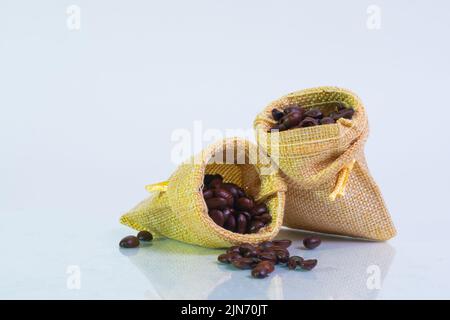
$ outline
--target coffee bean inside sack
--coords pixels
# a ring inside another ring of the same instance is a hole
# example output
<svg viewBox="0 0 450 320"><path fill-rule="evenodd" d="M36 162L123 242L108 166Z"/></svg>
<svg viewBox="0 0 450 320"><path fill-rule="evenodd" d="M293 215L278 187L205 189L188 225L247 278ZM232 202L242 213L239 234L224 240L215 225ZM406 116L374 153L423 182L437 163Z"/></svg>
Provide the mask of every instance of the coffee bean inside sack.
<svg viewBox="0 0 450 320"><path fill-rule="evenodd" d="M251 275L255 278L263 279L267 277L274 271L276 266L284 266L291 270L298 270L309 271L315 268L318 262L316 259L305 259L299 256L291 256L288 249L292 243L290 240L274 240L263 242L257 245L245 244L230 247L224 254L219 255L218 260L219 262L232 265L234 268L242 270L251 270ZM317 238L313 239L314 245L310 249L317 247Z"/></svg>
<svg viewBox="0 0 450 320"><path fill-rule="evenodd" d="M256 233L261 229L268 225L272 222L272 218L267 207L264 203L256 203L252 197L248 195L242 188L235 184L224 182L222 175L205 175L204 179L203 196L208 209L209 217L219 226L235 233L244 234Z"/></svg>
<svg viewBox="0 0 450 320"><path fill-rule="evenodd" d="M353 108L342 102L325 104L322 108L317 107L308 109L304 108L297 104L288 105L283 110L275 109L272 110L272 117L277 123L268 131L274 130L285 131L291 129L295 129L315 126L320 125L334 124L338 120L342 118L351 120L355 112Z"/></svg>

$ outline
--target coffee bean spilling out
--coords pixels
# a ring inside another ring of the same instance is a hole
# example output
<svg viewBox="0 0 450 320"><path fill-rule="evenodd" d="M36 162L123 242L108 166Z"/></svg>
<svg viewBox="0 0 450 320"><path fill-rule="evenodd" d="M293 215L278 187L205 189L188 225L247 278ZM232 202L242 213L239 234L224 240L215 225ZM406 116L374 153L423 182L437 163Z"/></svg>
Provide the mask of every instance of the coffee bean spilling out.
<svg viewBox="0 0 450 320"><path fill-rule="evenodd" d="M263 203L255 203L254 199L245 193L243 189L235 184L231 183L225 183L223 177L218 175L205 175L204 181L203 196L208 208L208 213L211 219L218 225L232 232L243 234L256 233L261 229L268 225L272 222L272 217L269 212L267 206Z"/></svg>
<svg viewBox="0 0 450 320"><path fill-rule="evenodd" d="M297 104L288 105L283 111L276 109L272 109L272 117L277 123L273 126L271 130L285 131L291 129L303 128L320 125L333 124L339 119L343 118L351 120L355 111L344 103L338 102L333 104L333 110L325 114L321 111L315 108L307 110L299 105Z"/></svg>
<svg viewBox="0 0 450 320"><path fill-rule="evenodd" d="M308 237L303 240L303 244L306 249L314 249L318 247L321 243L321 239L317 237L311 236L312 237Z"/></svg>
<svg viewBox="0 0 450 320"><path fill-rule="evenodd" d="M251 273L254 278L266 278L274 271L276 265L284 265L290 270L294 270L298 268L301 270L310 271L316 266L318 261L315 259L307 259L297 256L290 256L290 252L288 250L292 242L289 240L275 240L271 241L266 241L257 245L245 244L230 247L225 253L218 256L218 261L222 263L233 265L235 268L245 270L251 270Z"/></svg>
<svg viewBox="0 0 450 320"><path fill-rule="evenodd" d="M153 240L153 236L150 232L146 231L141 231L135 236L131 235L124 238L119 242L119 246L123 248L135 248L139 246L140 245L140 241L149 241Z"/></svg>

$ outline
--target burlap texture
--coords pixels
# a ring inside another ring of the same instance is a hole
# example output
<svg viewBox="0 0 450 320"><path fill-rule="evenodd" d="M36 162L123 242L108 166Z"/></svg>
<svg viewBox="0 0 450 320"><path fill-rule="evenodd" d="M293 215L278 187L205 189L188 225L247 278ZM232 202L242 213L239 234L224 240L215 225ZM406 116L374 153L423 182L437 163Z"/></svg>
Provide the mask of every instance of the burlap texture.
<svg viewBox="0 0 450 320"><path fill-rule="evenodd" d="M273 102L258 115L254 123L258 144L271 155L282 171L282 175L288 184L285 213L284 225L292 228L376 240L386 240L395 236L396 231L379 189L369 172L364 153L364 147L369 131L367 115L360 99L350 91L334 87L319 87L291 93ZM331 108L333 102L345 102L356 110L352 120L341 119L335 124L295 129L278 133L279 145L275 146L271 144L271 134L267 131L275 124L270 112L275 108L282 109L291 103L298 103L307 109L315 107L324 110ZM337 196L334 201L332 195Z"/></svg>
<svg viewBox="0 0 450 320"><path fill-rule="evenodd" d="M237 138L231 138L216 143L208 147L199 154L179 166L168 181L167 190L155 192L147 199L142 202L121 217L121 222L137 230L147 230L153 233L188 243L211 248L221 248L242 243L256 243L271 239L276 236L282 224L285 204L286 185L277 170L268 170L272 164L266 155L259 153L255 145L247 141ZM272 223L255 234L237 234L220 227L210 219L202 193L204 174L220 174L224 177L224 181L234 183L244 188L246 192L258 201L265 201L272 216ZM233 155L230 163L230 150Z"/></svg>

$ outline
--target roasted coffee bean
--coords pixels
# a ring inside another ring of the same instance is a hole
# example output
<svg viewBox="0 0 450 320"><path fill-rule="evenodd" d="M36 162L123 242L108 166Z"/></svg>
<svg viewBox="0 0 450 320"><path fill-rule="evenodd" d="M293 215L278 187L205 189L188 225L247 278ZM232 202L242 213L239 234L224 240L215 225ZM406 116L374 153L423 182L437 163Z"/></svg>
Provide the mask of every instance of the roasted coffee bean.
<svg viewBox="0 0 450 320"><path fill-rule="evenodd" d="M308 117L307 116L304 120L303 119L299 125L300 128L315 126L319 124L318 120L314 118Z"/></svg>
<svg viewBox="0 0 450 320"><path fill-rule="evenodd" d="M250 269L254 267L259 261L259 259L252 258L248 258L242 257L244 258L237 258L232 260L231 262L233 265L234 266L239 269Z"/></svg>
<svg viewBox="0 0 450 320"><path fill-rule="evenodd" d="M241 192L239 192L241 188L240 188L236 185L232 183L223 183L221 187L221 188L226 190L232 194L234 198L238 198L240 193Z"/></svg>
<svg viewBox="0 0 450 320"><path fill-rule="evenodd" d="M251 244L246 243L239 245L239 252L242 256L246 257L249 256L249 253L253 253L256 252L257 248L257 247Z"/></svg>
<svg viewBox="0 0 450 320"><path fill-rule="evenodd" d="M311 109L307 111L306 111L304 115L305 118L309 117L317 119L319 119L323 118L323 116L322 112L318 109Z"/></svg>
<svg viewBox="0 0 450 320"><path fill-rule="evenodd" d="M315 108L307 110L297 105L290 105L284 108L284 116L278 120L279 114L277 112L277 123L272 126L271 130L279 130L280 132L292 129L302 128L320 125L332 124L341 118L352 119L355 112L353 108L348 107L347 103L341 102L332 102L324 104L323 108L327 113L326 115L322 110ZM328 114L330 110L335 110L330 113Z"/></svg>
<svg viewBox="0 0 450 320"><path fill-rule="evenodd" d="M291 112L283 117L280 121L281 125L282 125L288 129L298 125L302 120L302 114L299 112Z"/></svg>
<svg viewBox="0 0 450 320"><path fill-rule="evenodd" d="M254 278L265 278L271 273L274 271L274 265L272 262L268 261L263 261L259 263L253 268L251 273Z"/></svg>
<svg viewBox="0 0 450 320"><path fill-rule="evenodd" d="M249 227L249 233L257 233L260 229L264 227L266 225L263 222L255 220L252 220Z"/></svg>
<svg viewBox="0 0 450 320"><path fill-rule="evenodd" d="M270 273L268 271L266 268L255 268L257 267L253 268L251 272L252 276L252 277L256 278L261 279L268 277Z"/></svg>
<svg viewBox="0 0 450 320"><path fill-rule="evenodd" d="M261 215L268 212L268 209L266 205L262 203L263 204L257 204L250 212L252 216L256 216Z"/></svg>
<svg viewBox="0 0 450 320"><path fill-rule="evenodd" d="M290 247L292 243L292 241L287 239L283 239L281 240L272 240L272 242L273 246L278 247L280 247L286 249Z"/></svg>
<svg viewBox="0 0 450 320"><path fill-rule="evenodd" d="M274 120L279 121L284 115L284 113L277 109L273 109L272 112L272 116Z"/></svg>
<svg viewBox="0 0 450 320"><path fill-rule="evenodd" d="M275 253L271 251L262 251L258 253L257 257L263 261L272 261L273 263L277 263L277 257Z"/></svg>
<svg viewBox="0 0 450 320"><path fill-rule="evenodd" d="M227 200L222 198L214 197L215 198L208 199L206 200L206 204L209 209L223 209L227 208L228 204L228 202Z"/></svg>
<svg viewBox="0 0 450 320"><path fill-rule="evenodd" d="M236 208L239 210L243 211L247 211L247 212L252 210L254 206L254 201L251 199L247 197L240 197L236 202Z"/></svg>
<svg viewBox="0 0 450 320"><path fill-rule="evenodd" d="M304 270L311 270L315 267L316 267L318 261L315 259L312 259L308 260L304 260L299 263L300 268Z"/></svg>
<svg viewBox="0 0 450 320"><path fill-rule="evenodd" d="M259 247L262 249L268 249L274 246L275 245L271 242L273 241L265 241L261 243L260 242Z"/></svg>
<svg viewBox="0 0 450 320"><path fill-rule="evenodd" d="M123 248L134 248L138 247L140 243L139 239L135 236L127 236L120 241L119 246Z"/></svg>
<svg viewBox="0 0 450 320"><path fill-rule="evenodd" d="M270 224L272 220L272 216L268 213L264 213L264 214L258 216L254 216L253 219L257 221L260 221L267 225L268 224Z"/></svg>
<svg viewBox="0 0 450 320"><path fill-rule="evenodd" d="M217 197L224 199L227 201L227 205L231 208L234 204L234 198L232 193L222 188L218 187L214 190L214 196Z"/></svg>
<svg viewBox="0 0 450 320"><path fill-rule="evenodd" d="M137 234L137 238L141 241L151 241L153 240L153 236L150 232L143 230L145 231L141 231Z"/></svg>
<svg viewBox="0 0 450 320"><path fill-rule="evenodd" d="M320 120L320 124L324 125L327 124L334 124L335 122L335 120L331 117L324 117L324 118Z"/></svg>
<svg viewBox="0 0 450 320"><path fill-rule="evenodd" d="M311 236L312 237L308 237L303 240L303 244L305 248L310 249L314 249L318 247L321 243L321 239L317 237Z"/></svg>
<svg viewBox="0 0 450 320"><path fill-rule="evenodd" d="M237 233L242 234L246 233L247 227L247 219L245 215L241 213L237 216L236 221L236 226L237 224L236 231Z"/></svg>
<svg viewBox="0 0 450 320"><path fill-rule="evenodd" d="M238 213L244 215L248 223L249 222L250 222L252 218L250 214L251 213L249 213L245 211L238 211Z"/></svg>
<svg viewBox="0 0 450 320"><path fill-rule="evenodd" d="M216 177L215 175L207 174L204 177L204 186L207 187L208 187L212 180Z"/></svg>
<svg viewBox="0 0 450 320"><path fill-rule="evenodd" d="M287 263L290 256L289 251L285 249L280 248L272 251L276 254L278 264L279 263Z"/></svg>
<svg viewBox="0 0 450 320"><path fill-rule="evenodd" d="M211 181L208 185L208 187L212 189L217 188L221 186L223 182L223 177L219 174L215 174L211 180Z"/></svg>
<svg viewBox="0 0 450 320"><path fill-rule="evenodd" d="M353 116L355 111L353 110L355 109L348 108L346 109L340 110L338 113L340 114L342 118L348 119L351 120Z"/></svg>
<svg viewBox="0 0 450 320"><path fill-rule="evenodd" d="M288 261L287 265L289 270L295 270L297 266L300 266L300 263L303 262L304 259L302 257L296 256L291 256Z"/></svg>
<svg viewBox="0 0 450 320"><path fill-rule="evenodd" d="M233 246L229 248L228 248L226 252L229 253L236 253L240 254L240 246Z"/></svg>
<svg viewBox="0 0 450 320"><path fill-rule="evenodd" d="M224 225L224 228L230 231L235 232L236 226L236 220L234 216L232 215L230 215Z"/></svg>
<svg viewBox="0 0 450 320"><path fill-rule="evenodd" d="M235 259L243 258L238 254L239 253L233 252L231 253L227 253L223 254L218 257L218 261L222 262L223 263L230 263Z"/></svg>
<svg viewBox="0 0 450 320"><path fill-rule="evenodd" d="M224 220L226 222L228 220L229 216L234 214L235 210L234 209L226 208L222 210L221 210L223 214Z"/></svg>
<svg viewBox="0 0 450 320"><path fill-rule="evenodd" d="M203 196L205 200L211 199L214 195L214 194L213 190L208 189L204 189L206 190L203 190Z"/></svg>
<svg viewBox="0 0 450 320"><path fill-rule="evenodd" d="M295 104L291 104L284 108L284 113L287 114L294 112L304 113L304 109L299 106L300 105Z"/></svg>
<svg viewBox="0 0 450 320"><path fill-rule="evenodd" d="M225 219L222 211L215 209L213 209L209 211L209 215L214 222L221 227L223 227L224 223L225 223Z"/></svg>

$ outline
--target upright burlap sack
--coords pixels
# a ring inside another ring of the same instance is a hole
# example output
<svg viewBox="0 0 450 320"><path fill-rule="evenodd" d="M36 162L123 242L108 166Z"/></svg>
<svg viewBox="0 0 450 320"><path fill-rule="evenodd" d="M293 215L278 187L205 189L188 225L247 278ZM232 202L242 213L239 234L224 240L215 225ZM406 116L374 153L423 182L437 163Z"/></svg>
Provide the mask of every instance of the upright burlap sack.
<svg viewBox="0 0 450 320"><path fill-rule="evenodd" d="M369 131L367 115L360 99L350 91L334 87L319 87L291 93L273 102L258 115L254 123L258 144L263 147L279 166L288 185L284 225L293 228L375 240L386 240L395 236L396 231L379 189L369 172L364 153L364 147ZM293 129L277 133L268 132L275 122L270 114L273 108L282 109L290 104L299 104L306 109L319 108L326 112L336 108L336 102L343 102L356 110L352 120L340 119L336 124L322 125L312 127Z"/></svg>
<svg viewBox="0 0 450 320"><path fill-rule="evenodd" d="M151 196L121 217L121 222L137 230L145 230L167 237L188 243L211 248L221 248L242 243L256 243L271 239L276 236L282 224L284 211L286 186L278 171L273 169L270 160L265 154L259 153L255 145L247 141L237 138L232 138L215 143L188 161L180 165L167 182L147 186L147 190L151 191ZM265 201L272 216L272 223L254 234L236 234L216 225L208 215L208 211L202 193L204 174L220 174L224 177L224 181L234 183L240 186L257 201Z"/></svg>

